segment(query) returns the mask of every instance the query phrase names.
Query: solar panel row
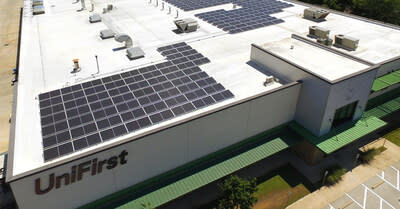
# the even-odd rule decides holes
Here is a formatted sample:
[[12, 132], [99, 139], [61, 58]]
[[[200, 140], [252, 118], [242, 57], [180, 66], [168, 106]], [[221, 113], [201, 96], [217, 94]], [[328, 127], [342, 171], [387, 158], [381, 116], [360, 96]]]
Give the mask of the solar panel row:
[[213, 25], [219, 28], [232, 34], [251, 30], [271, 25], [277, 24], [283, 22], [283, 20], [270, 16], [270, 14], [281, 12], [283, 8], [287, 8], [293, 5], [287, 3], [274, 0], [239, 0], [234, 2], [242, 7], [242, 8], [226, 11], [228, 10], [216, 10], [198, 14], [194, 15]]
[[165, 0], [166, 2], [171, 4], [185, 11], [189, 11], [199, 9], [225, 4], [232, 3], [233, 0]]
[[44, 154], [44, 160], [47, 161], [85, 148], [149, 126], [218, 102], [233, 97], [232, 93], [199, 68], [198, 66], [210, 62], [209, 60], [185, 43], [180, 43], [159, 48], [158, 52], [167, 57], [168, 61], [154, 65], [71, 86], [45, 93], [39, 95]]

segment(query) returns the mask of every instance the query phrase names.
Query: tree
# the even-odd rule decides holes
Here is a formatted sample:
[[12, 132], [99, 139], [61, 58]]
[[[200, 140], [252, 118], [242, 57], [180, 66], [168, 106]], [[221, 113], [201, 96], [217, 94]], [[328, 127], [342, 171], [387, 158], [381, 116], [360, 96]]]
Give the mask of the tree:
[[242, 179], [235, 175], [233, 175], [226, 179], [223, 184], [219, 186], [223, 193], [223, 197], [219, 200], [218, 209], [251, 209], [253, 205], [257, 202], [257, 198], [255, 198], [253, 194], [257, 191], [257, 184], [255, 178], [249, 180], [245, 179]]
[[355, 14], [382, 21], [391, 23], [396, 24], [400, 24], [400, 0], [353, 0], [353, 9]]

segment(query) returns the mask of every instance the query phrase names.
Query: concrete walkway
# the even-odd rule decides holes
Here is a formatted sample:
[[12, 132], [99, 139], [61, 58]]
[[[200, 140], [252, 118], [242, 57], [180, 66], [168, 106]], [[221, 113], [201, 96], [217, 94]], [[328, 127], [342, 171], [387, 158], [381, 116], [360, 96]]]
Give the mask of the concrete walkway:
[[8, 147], [9, 133], [9, 119], [11, 111], [12, 99], [12, 95], [13, 91], [11, 85], [11, 80], [13, 79], [12, 70], [16, 65], [17, 46], [18, 42], [19, 23], [19, 19], [20, 9], [22, 5], [22, 0], [1, 0], [0, 3], [0, 153], [7, 151]]
[[382, 146], [384, 142], [387, 149], [379, 155], [369, 164], [363, 164], [356, 167], [344, 175], [342, 180], [337, 184], [333, 186], [327, 187], [325, 186], [299, 200], [286, 208], [289, 209], [321, 209], [327, 207], [328, 204], [337, 201], [346, 201], [345, 198], [338, 200], [346, 193], [348, 193], [355, 189], [368, 180], [373, 177], [377, 177], [377, 174], [381, 175], [383, 170], [384, 170], [395, 164], [396, 162], [400, 161], [400, 147], [392, 143], [381, 138], [367, 145], [366, 148]]

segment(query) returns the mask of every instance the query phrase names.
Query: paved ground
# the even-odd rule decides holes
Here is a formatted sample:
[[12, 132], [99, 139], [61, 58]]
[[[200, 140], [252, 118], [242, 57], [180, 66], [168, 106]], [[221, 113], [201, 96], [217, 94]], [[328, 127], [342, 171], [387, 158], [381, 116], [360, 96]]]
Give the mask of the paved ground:
[[346, 193], [341, 197], [333, 202], [329, 203], [324, 209], [354, 208], [355, 209], [371, 208], [376, 209], [395, 209], [400, 208], [399, 196], [400, 192], [400, 187], [399, 185], [400, 181], [399, 176], [400, 178], [400, 162], [398, 162], [379, 173], [357, 187], [351, 191]]
[[10, 85], [12, 78], [13, 80], [12, 70], [15, 66], [16, 62], [17, 46], [18, 38], [19, 20], [19, 16], [20, 8], [22, 5], [22, 0], [1, 0], [0, 3], [0, 153], [7, 151], [8, 147], [9, 127], [9, 123], [8, 123], [11, 111], [12, 95], [12, 88]]
[[[345, 174], [342, 181], [335, 185], [330, 187], [323, 187], [309, 195], [301, 199], [288, 207], [288, 209], [340, 209], [338, 208], [355, 209], [363, 208], [364, 204], [366, 205], [365, 209], [381, 209], [400, 208], [400, 205], [398, 199], [400, 197], [399, 186], [400, 183], [398, 169], [400, 169], [400, 147], [399, 147], [388, 141], [386, 141], [385, 146], [387, 150], [377, 156], [370, 164], [358, 166], [351, 171]], [[380, 139], [368, 145], [367, 147], [379, 147], [384, 143], [384, 139]], [[382, 198], [382, 208], [380, 204]]]

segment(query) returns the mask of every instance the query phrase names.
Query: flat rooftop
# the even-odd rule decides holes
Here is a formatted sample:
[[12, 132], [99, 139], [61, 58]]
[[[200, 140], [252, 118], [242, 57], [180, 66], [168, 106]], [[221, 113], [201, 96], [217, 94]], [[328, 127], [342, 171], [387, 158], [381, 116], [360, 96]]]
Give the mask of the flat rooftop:
[[[307, 7], [289, 2], [269, 0], [261, 6], [252, 1], [247, 4], [240, 1], [237, 9], [232, 9], [232, 3], [208, 5], [195, 10], [186, 9], [184, 11], [166, 2], [164, 10], [161, 9], [162, 1], [155, 5], [143, 0], [123, 0], [113, 3], [113, 10], [104, 14], [102, 12], [109, 2], [104, 0], [94, 0], [94, 12], [87, 1], [87, 10], [77, 12], [81, 7], [80, 3], [74, 4], [69, 1], [57, 0], [44, 0], [45, 14], [32, 16], [30, 1], [25, 1], [25, 6], [22, 25], [19, 75], [14, 142], [12, 146], [13, 158], [11, 175], [16, 178], [23, 176], [33, 170], [37, 171], [57, 164], [63, 161], [85, 155], [89, 151], [100, 150], [108, 146], [134, 139], [156, 130], [161, 130], [172, 124], [176, 124], [228, 105], [277, 88], [285, 84], [284, 80], [264, 87], [263, 83], [268, 75], [268, 71], [258, 70], [249, 65], [251, 44], [285, 43], [293, 33], [307, 35], [309, 25], [317, 25], [330, 29], [333, 34], [339, 33], [352, 36], [360, 39], [359, 48], [354, 52], [342, 51], [373, 63], [378, 63], [400, 55], [400, 31], [391, 27], [337, 14], [330, 14], [324, 22], [318, 23], [302, 18], [303, 10]], [[100, 85], [106, 85], [110, 76], [127, 73], [131, 75], [139, 69], [171, 61], [160, 48], [184, 43], [209, 60], [198, 66], [201, 70], [232, 93], [233, 97], [153, 125], [116, 137], [111, 140], [56, 158], [45, 161], [43, 154], [44, 149], [41, 122], [40, 95], [83, 84], [92, 81]], [[126, 56], [125, 50], [118, 50], [123, 44], [111, 39], [102, 40], [99, 36], [99, 32], [105, 29], [110, 29], [117, 33], [124, 33], [132, 37], [134, 46], [139, 46], [146, 53], [144, 58], [130, 61]], [[200, 27], [196, 32], [179, 34], [172, 31], [177, 28], [173, 23], [178, 9], [179, 19], [192, 18], [197, 20]], [[102, 22], [89, 24], [89, 16], [97, 12], [102, 18]], [[79, 59], [81, 71], [72, 75], [73, 59]], [[349, 62], [345, 67], [360, 69], [366, 66]], [[305, 50], [311, 47], [296, 42], [295, 50]], [[227, 17], [226, 22], [216, 22], [218, 14]], [[331, 55], [326, 56], [339, 61], [347, 60]], [[334, 79], [337, 73], [323, 75]], [[248, 25], [239, 23], [237, 19], [244, 19]], [[99, 72], [96, 63], [95, 54], [98, 58]], [[268, 10], [266, 14], [259, 10]], [[171, 14], [168, 12], [171, 6]]]
[[280, 41], [267, 43], [260, 46], [261, 47], [285, 59], [290, 61], [295, 64], [302, 67], [315, 74], [327, 80], [332, 81], [340, 79], [346, 77], [364, 70], [368, 69], [370, 66], [338, 54], [333, 53], [327, 50], [310, 44], [303, 41], [292, 38], [287, 38]]

